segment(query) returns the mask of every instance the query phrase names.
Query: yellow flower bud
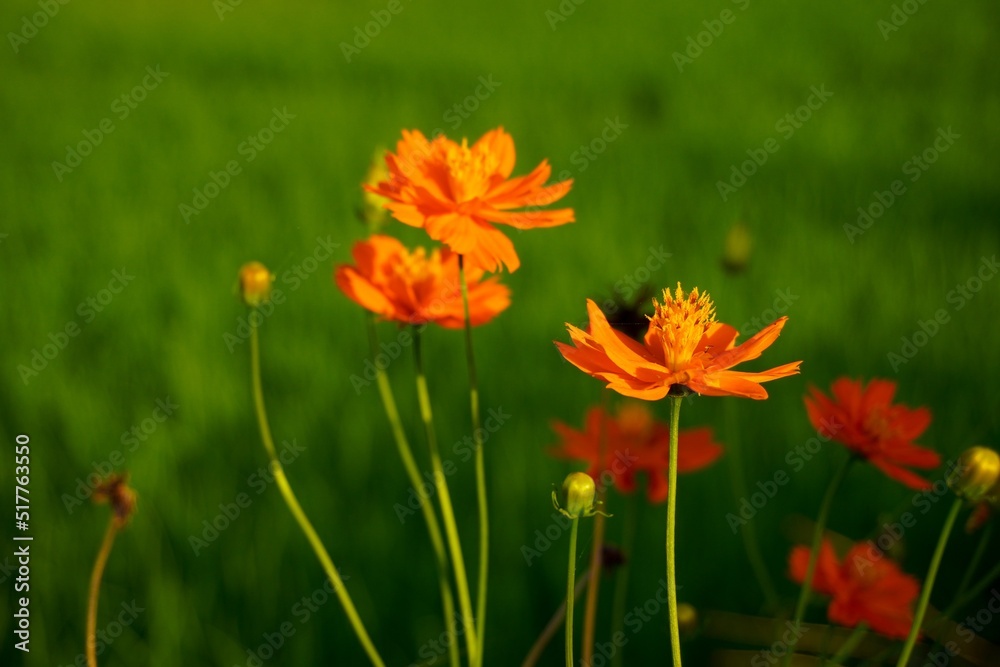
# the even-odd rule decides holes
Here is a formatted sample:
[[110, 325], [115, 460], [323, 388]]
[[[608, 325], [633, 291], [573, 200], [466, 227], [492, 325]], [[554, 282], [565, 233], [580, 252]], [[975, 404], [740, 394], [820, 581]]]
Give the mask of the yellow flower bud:
[[251, 307], [256, 307], [268, 301], [270, 297], [271, 289], [274, 277], [264, 265], [259, 262], [253, 261], [242, 266], [239, 273], [239, 283], [240, 295], [244, 303]]
[[958, 464], [948, 477], [948, 484], [955, 494], [974, 503], [984, 500], [995, 500], [1000, 494], [1000, 455], [995, 451], [985, 447], [975, 446], [968, 449], [959, 457]]
[[594, 480], [587, 473], [577, 472], [568, 475], [565, 479], [557, 499], [556, 492], [553, 492], [553, 502], [560, 511], [571, 519], [575, 519], [584, 516], [591, 516], [595, 513], [596, 487]]
[[699, 623], [698, 613], [695, 607], [688, 603], [679, 603], [677, 606], [677, 617], [679, 629], [681, 636], [690, 637], [696, 633]]
[[[360, 215], [362, 221], [370, 225], [372, 233], [377, 231], [386, 220], [388, 211], [383, 207], [389, 200], [377, 194], [363, 190], [363, 205]], [[381, 182], [390, 180], [390, 173], [386, 165], [384, 157], [386, 151], [382, 148], [378, 148], [369, 167], [363, 184], [375, 187]]]
[[737, 274], [743, 272], [749, 263], [752, 245], [752, 238], [745, 223], [738, 221], [731, 226], [725, 238], [722, 262], [723, 267], [728, 273]]

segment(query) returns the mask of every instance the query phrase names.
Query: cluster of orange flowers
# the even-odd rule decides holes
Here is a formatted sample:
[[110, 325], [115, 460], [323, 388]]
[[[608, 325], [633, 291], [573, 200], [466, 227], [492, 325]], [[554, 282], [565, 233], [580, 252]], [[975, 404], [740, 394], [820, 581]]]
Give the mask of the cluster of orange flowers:
[[[552, 171], [545, 160], [527, 175], [512, 178], [516, 153], [510, 136], [501, 127], [487, 133], [471, 146], [439, 136], [430, 141], [419, 131], [405, 131], [395, 150], [385, 156], [388, 178], [364, 185], [370, 195], [384, 198], [384, 205], [399, 222], [421, 229], [445, 247], [408, 249], [394, 238], [377, 234], [353, 247], [354, 264], [336, 267], [335, 282], [349, 298], [385, 320], [406, 324], [434, 323], [449, 329], [465, 325], [461, 272], [464, 267], [470, 326], [487, 323], [510, 305], [510, 292], [492, 272], [521, 265], [512, 243], [495, 225], [525, 229], [556, 226], [575, 221], [572, 208], [543, 209], [569, 193], [572, 180], [546, 185]], [[734, 371], [737, 365], [757, 358], [777, 339], [788, 319], [782, 316], [737, 346], [737, 330], [717, 320], [711, 297], [695, 288], [686, 293], [679, 284], [652, 301], [653, 314], [637, 338], [613, 327], [593, 300], [585, 303], [590, 322], [586, 329], [567, 324], [570, 343], [555, 342], [564, 359], [624, 397], [648, 401], [691, 394], [767, 399], [763, 383], [799, 373], [799, 360], [759, 372]], [[833, 383], [830, 397], [813, 386], [804, 400], [807, 417], [819, 433], [844, 445], [854, 457], [870, 462], [889, 477], [915, 490], [927, 489], [930, 483], [911, 469], [931, 470], [940, 464], [940, 455], [915, 443], [930, 423], [930, 412], [893, 403], [896, 385], [886, 379], [863, 382], [842, 377]], [[607, 407], [589, 408], [581, 431], [558, 421], [552, 424], [562, 443], [551, 451], [557, 457], [585, 461], [589, 474], [626, 494], [636, 490], [637, 473], [645, 479], [647, 499], [655, 504], [667, 498], [669, 429], [641, 402], [625, 402], [612, 413]], [[862, 571], [853, 565], [858, 545], [839, 560], [829, 542], [823, 541], [813, 588], [830, 596], [829, 619], [849, 627], [862, 623], [889, 637], [904, 637], [910, 629], [919, 583], [886, 559]], [[677, 472], [693, 472], [714, 462], [723, 452], [710, 428], [696, 428], [680, 432]], [[810, 549], [796, 546], [790, 556], [789, 575], [799, 582], [805, 578]]]

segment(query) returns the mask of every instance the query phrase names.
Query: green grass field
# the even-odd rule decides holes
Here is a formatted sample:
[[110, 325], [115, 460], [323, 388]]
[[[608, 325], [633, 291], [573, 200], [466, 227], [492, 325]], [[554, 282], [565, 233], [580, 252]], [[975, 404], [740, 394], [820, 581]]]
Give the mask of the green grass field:
[[[400, 523], [393, 505], [407, 501], [408, 486], [374, 387], [354, 389], [368, 355], [363, 313], [333, 286], [330, 274], [367, 230], [356, 219], [361, 180], [376, 146], [393, 147], [403, 127], [475, 138], [500, 124], [515, 137], [520, 175], [545, 158], [576, 182], [564, 203], [576, 209], [575, 225], [512, 234], [523, 268], [503, 278], [514, 294], [510, 310], [475, 333], [483, 406], [511, 415], [486, 444], [493, 533], [487, 660], [493, 666], [518, 665], [565, 593], [566, 538], [528, 565], [521, 551], [552, 523], [551, 486], [576, 467], [549, 457], [552, 418], [579, 425], [586, 407], [601, 400], [601, 386], [563, 361], [551, 341], [568, 339], [563, 323], [583, 321], [585, 298], [607, 299], [659, 249], [671, 256], [649, 279], [657, 289], [683, 283], [712, 293], [721, 319], [741, 328], [786, 296], [789, 324], [754, 369], [802, 359], [802, 375], [768, 385], [769, 401], [699, 398], [684, 408], [684, 425], [714, 425], [723, 443], [739, 438], [748, 488], [787, 467], [784, 455], [813, 436], [801, 402], [809, 383], [825, 388], [839, 375], [897, 379], [899, 401], [931, 407], [935, 420], [921, 441], [951, 459], [971, 444], [1000, 445], [998, 224], [999, 10], [985, 0], [954, 6], [931, 0], [884, 38], [893, 2], [839, 6], [768, 3], [514, 2], [489, 5], [401, 1], [393, 15], [385, 2], [224, 5], [213, 1], [90, 5], [22, 2], [0, 8], [9, 50], [1, 59], [0, 269], [3, 286], [0, 411], [4, 503], [12, 501], [15, 435], [31, 437], [31, 654], [16, 651], [11, 613], [0, 616], [0, 664], [68, 666], [82, 653], [88, 578], [107, 519], [107, 508], [72, 502], [78, 482], [110, 462], [130, 472], [140, 511], [118, 540], [104, 576], [99, 629], [132, 604], [141, 609], [100, 658], [101, 665], [240, 665], [286, 622], [294, 631], [265, 665], [362, 665], [365, 658], [334, 598], [305, 615], [298, 604], [324, 584], [321, 569], [273, 486], [256, 475], [266, 463], [251, 403], [248, 343], [231, 341], [246, 311], [234, 294], [237, 269], [251, 258], [267, 263], [287, 298], [261, 328], [265, 389], [275, 438], [304, 448], [286, 468], [292, 484], [324, 539], [388, 665], [418, 662], [442, 631], [433, 559], [419, 515]], [[763, 603], [743, 548], [724, 517], [738, 507], [726, 459], [679, 482], [678, 575], [682, 598], [699, 607], [756, 614]], [[470, 432], [462, 332], [431, 330], [426, 350], [441, 442], [458, 467], [450, 482], [471, 570], [476, 558], [474, 468], [451, 449]], [[842, 449], [830, 444], [752, 519], [771, 575], [789, 609], [798, 590], [785, 576], [791, 516], [813, 517]], [[842, 489], [829, 526], [853, 539], [866, 539], [911, 503], [912, 492], [859, 465]], [[640, 502], [629, 606], [651, 599], [663, 574], [664, 507]], [[907, 533], [899, 551], [905, 571], [923, 576], [949, 502], [940, 502]], [[667, 664], [666, 609], [628, 639], [626, 664]], [[719, 264], [726, 231], [742, 219], [755, 241], [748, 272], [727, 276]], [[931, 602], [946, 605], [977, 539], [956, 531]], [[388, 368], [414, 445], [422, 445], [408, 353]], [[241, 492], [253, 503], [196, 554], [191, 541]], [[941, 310], [946, 319], [903, 364], [892, 359]], [[374, 13], [392, 18], [362, 49], [344, 54]], [[691, 664], [705, 664], [717, 641], [698, 638], [684, 648]], [[607, 641], [612, 585], [604, 581], [598, 638]], [[15, 606], [14, 572], [3, 570], [0, 597]], [[560, 634], [541, 664], [563, 664]], [[395, 222], [387, 229], [416, 244], [423, 236]], [[868, 229], [858, 228], [859, 206], [874, 214]], [[581, 529], [580, 555], [589, 554], [590, 526]], [[618, 516], [608, 520], [608, 540], [620, 539]], [[160, 424], [157, 401], [177, 405]], [[808, 618], [825, 621], [818, 603]]]

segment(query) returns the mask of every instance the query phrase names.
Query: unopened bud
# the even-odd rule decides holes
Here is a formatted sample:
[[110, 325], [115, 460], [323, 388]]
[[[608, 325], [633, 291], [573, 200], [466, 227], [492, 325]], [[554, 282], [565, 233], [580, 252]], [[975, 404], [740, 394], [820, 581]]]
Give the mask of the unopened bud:
[[990, 448], [975, 446], [968, 449], [959, 457], [958, 464], [948, 478], [948, 483], [953, 492], [960, 497], [975, 503], [985, 500], [995, 500], [1000, 492], [1000, 455]]
[[688, 603], [679, 603], [677, 606], [677, 619], [680, 633], [682, 636], [689, 637], [695, 634], [698, 628], [699, 622], [697, 610], [694, 606]]
[[259, 262], [253, 261], [242, 266], [239, 273], [239, 286], [241, 298], [246, 305], [252, 307], [257, 307], [269, 300], [274, 277], [266, 267]]
[[553, 500], [559, 510], [571, 519], [575, 519], [584, 516], [591, 516], [595, 513], [596, 487], [594, 480], [587, 473], [578, 472], [567, 475], [558, 496], [553, 491]]
[[739, 221], [732, 225], [725, 238], [722, 261], [723, 269], [732, 274], [742, 273], [748, 265], [751, 253], [752, 239], [745, 222]]

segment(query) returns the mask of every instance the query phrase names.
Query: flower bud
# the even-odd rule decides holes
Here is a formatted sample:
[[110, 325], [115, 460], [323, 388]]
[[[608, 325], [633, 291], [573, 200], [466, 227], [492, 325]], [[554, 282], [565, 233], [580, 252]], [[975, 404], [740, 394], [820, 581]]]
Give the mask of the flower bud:
[[953, 492], [960, 497], [975, 503], [985, 500], [995, 500], [1000, 492], [1000, 456], [994, 450], [979, 446], [974, 446], [962, 453], [954, 470], [949, 474], [948, 483]]
[[679, 603], [677, 606], [677, 618], [680, 634], [685, 637], [690, 637], [696, 633], [699, 624], [699, 620], [696, 608], [692, 605], [688, 603]]
[[[382, 196], [363, 189], [363, 204], [360, 215], [362, 221], [371, 226], [371, 231], [376, 232], [385, 223], [388, 211], [383, 207], [389, 200]], [[384, 157], [386, 150], [380, 147], [376, 152], [365, 176], [364, 185], [375, 187], [381, 182], [390, 180], [391, 175], [386, 165]]]
[[749, 262], [752, 244], [752, 239], [746, 224], [741, 220], [732, 225], [725, 238], [722, 261], [723, 269], [732, 274], [738, 274], [745, 270]]
[[253, 261], [242, 266], [239, 273], [239, 286], [241, 299], [247, 306], [256, 307], [268, 301], [270, 297], [271, 289], [274, 277], [264, 265], [259, 262]]
[[584, 516], [592, 516], [595, 512], [596, 486], [594, 481], [587, 473], [577, 472], [568, 475], [565, 479], [559, 494], [558, 505], [561, 511], [569, 517], [574, 519]]

